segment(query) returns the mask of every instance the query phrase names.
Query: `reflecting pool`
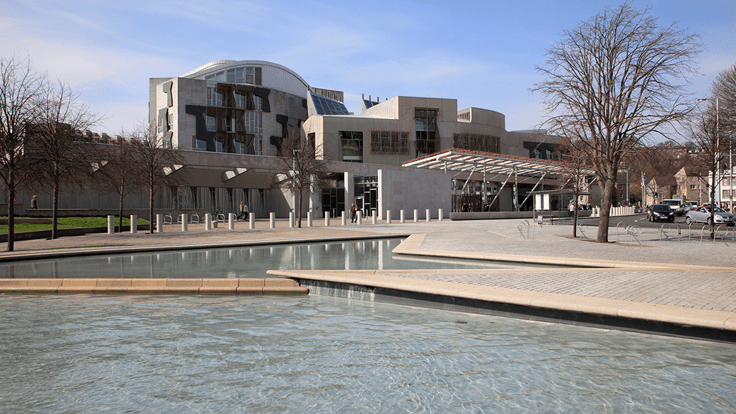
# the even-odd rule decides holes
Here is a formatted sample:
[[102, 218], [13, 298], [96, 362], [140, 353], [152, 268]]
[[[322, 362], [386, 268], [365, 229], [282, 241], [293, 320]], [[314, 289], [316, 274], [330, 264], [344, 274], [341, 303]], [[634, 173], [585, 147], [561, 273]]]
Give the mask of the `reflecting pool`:
[[242, 278], [264, 278], [267, 270], [309, 270], [316, 269], [329, 270], [384, 269], [499, 268], [511, 266], [496, 262], [414, 257], [393, 255], [392, 250], [401, 243], [401, 239], [382, 239], [362, 241], [261, 246], [160, 252], [77, 257], [8, 263], [0, 264], [0, 278]]
[[95, 295], [21, 296], [1, 295], [0, 300], [0, 412], [247, 412], [272, 413], [339, 412], [343, 413], [376, 412], [500, 413], [543, 412], [727, 413], [736, 411], [736, 353], [733, 345], [452, 312], [315, 295], [295, 297], [191, 296], [113, 296]]

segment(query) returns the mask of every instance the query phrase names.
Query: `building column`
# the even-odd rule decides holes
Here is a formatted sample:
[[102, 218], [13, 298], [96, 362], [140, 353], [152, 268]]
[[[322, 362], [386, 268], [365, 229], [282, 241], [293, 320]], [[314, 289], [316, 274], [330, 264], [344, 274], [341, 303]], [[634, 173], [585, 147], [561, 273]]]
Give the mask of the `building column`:
[[350, 209], [354, 201], [354, 173], [348, 172], [344, 172], [344, 178], [345, 204], [344, 208], [346, 217], [350, 217]]

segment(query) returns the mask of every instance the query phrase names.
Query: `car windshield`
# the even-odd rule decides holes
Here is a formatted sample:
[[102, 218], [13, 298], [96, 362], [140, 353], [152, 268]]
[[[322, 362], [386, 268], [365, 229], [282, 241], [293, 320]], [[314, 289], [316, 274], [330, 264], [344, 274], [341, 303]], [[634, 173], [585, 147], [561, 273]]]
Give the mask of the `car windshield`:
[[654, 205], [653, 208], [654, 211], [663, 212], [671, 211], [671, 209], [669, 205]]

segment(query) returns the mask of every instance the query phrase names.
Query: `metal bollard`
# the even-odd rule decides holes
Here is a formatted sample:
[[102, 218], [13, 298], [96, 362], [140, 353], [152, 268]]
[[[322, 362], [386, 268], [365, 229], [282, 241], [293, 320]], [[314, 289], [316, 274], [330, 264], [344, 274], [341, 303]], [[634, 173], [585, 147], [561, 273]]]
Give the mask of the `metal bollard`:
[[157, 214], [156, 217], [156, 230], [158, 233], [162, 233], [163, 232], [164, 224], [164, 215], [162, 214]]
[[377, 222], [377, 212], [376, 210], [372, 210], [371, 215], [372, 220], [372, 224], [376, 224]]
[[418, 210], [416, 209], [414, 209], [414, 220], [413, 220], [415, 223], [418, 222]]
[[342, 226], [346, 226], [347, 224], [347, 212], [343, 211], [341, 217], [341, 224]]
[[294, 216], [294, 212], [290, 212], [289, 215], [289, 227], [292, 228], [294, 227], [295, 223]]
[[431, 218], [431, 213], [430, 209], [426, 209], [426, 222], [430, 222]]
[[311, 228], [312, 226], [313, 228], [313, 218], [312, 213], [313, 212], [309, 211], [307, 213], [307, 227]]
[[109, 234], [114, 234], [114, 226], [115, 216], [113, 215], [108, 215], [107, 218], [108, 235]]
[[235, 214], [233, 213], [229, 213], [228, 216], [228, 226], [229, 230], [234, 230], [235, 226]]
[[275, 214], [274, 212], [270, 212], [270, 227], [271, 229], [275, 228]]
[[386, 222], [387, 224], [391, 224], [391, 212], [392, 211], [388, 210], [386, 212]]
[[249, 213], [249, 228], [252, 229], [250, 230], [255, 229], [255, 214], [256, 213], [253, 212]]
[[186, 214], [182, 214], [182, 232], [187, 232], [188, 230], [188, 215]]
[[405, 213], [403, 209], [401, 209], [400, 212], [400, 221], [403, 225], [405, 222]]
[[132, 234], [136, 234], [137, 232], [137, 215], [131, 215], [130, 218], [130, 233]]
[[438, 220], [441, 222], [443, 219], [443, 209], [440, 208], [438, 211]]
[[211, 231], [212, 229], [212, 216], [210, 213], [206, 213], [205, 216], [205, 227], [206, 231]]
[[330, 225], [330, 212], [328, 211], [329, 212], [325, 212], [325, 227], [329, 227]]
[[357, 214], [357, 225], [362, 225], [362, 211], [358, 211]]

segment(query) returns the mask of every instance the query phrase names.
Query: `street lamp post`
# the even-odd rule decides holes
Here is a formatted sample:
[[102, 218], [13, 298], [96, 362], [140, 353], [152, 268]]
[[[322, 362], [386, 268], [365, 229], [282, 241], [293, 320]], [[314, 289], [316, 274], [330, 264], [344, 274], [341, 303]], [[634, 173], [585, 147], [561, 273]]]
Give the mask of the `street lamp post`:
[[[714, 153], [716, 164], [716, 169], [712, 184], [715, 188], [716, 183], [719, 183], [718, 190], [718, 205], [720, 205], [722, 201], [720, 180], [719, 182], [718, 177], [720, 170], [720, 166], [719, 153], [720, 149], [719, 118], [719, 97], [715, 97], [716, 107], [716, 147]], [[732, 187], [731, 181], [732, 181], [731, 173], [732, 169], [731, 156], [731, 145], [729, 141], [729, 188]], [[730, 201], [730, 208], [733, 210], [732, 195], [729, 197]], [[696, 101], [704, 101], [709, 100], [708, 98], [701, 98]], [[715, 200], [711, 200], [711, 203], [715, 203]]]

